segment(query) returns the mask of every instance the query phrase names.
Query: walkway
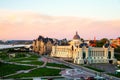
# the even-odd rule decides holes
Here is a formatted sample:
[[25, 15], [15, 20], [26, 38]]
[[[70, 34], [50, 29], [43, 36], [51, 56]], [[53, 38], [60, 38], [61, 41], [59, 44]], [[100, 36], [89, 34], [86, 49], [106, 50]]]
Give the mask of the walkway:
[[107, 64], [102, 63], [104, 64], [86, 64], [87, 66], [91, 66], [95, 68], [99, 68], [101, 70], [105, 71], [107, 73], [115, 73], [116, 70], [118, 70], [117, 66], [113, 64], [105, 63]]

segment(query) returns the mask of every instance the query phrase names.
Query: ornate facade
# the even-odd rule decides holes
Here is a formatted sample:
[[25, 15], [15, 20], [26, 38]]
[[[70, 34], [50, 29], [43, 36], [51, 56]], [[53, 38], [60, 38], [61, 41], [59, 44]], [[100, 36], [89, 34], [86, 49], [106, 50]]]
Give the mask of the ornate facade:
[[36, 40], [33, 41], [33, 50], [34, 52], [38, 52], [40, 54], [47, 54], [51, 52], [52, 50], [53, 43], [53, 39], [49, 38], [44, 38], [43, 36], [39, 36]]
[[115, 63], [116, 61], [116, 59], [114, 57], [114, 48], [112, 48], [108, 42], [104, 45], [102, 46], [104, 47], [95, 47], [87, 46], [89, 45], [82, 40], [81, 39], [77, 32], [76, 31], [76, 35], [72, 38], [74, 39], [70, 42], [70, 45], [64, 46], [57, 46], [59, 45], [52, 46], [52, 50], [51, 55], [53, 57], [65, 58], [69, 58], [73, 60], [74, 63], [79, 64], [84, 64], [99, 63]]

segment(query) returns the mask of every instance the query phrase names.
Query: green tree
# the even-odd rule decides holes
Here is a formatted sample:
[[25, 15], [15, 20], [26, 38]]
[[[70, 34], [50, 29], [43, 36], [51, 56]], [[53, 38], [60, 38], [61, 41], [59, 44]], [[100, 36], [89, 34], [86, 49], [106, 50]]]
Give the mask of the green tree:
[[98, 47], [102, 47], [106, 42], [107, 41], [109, 40], [106, 38], [104, 38], [96, 42], [96, 46]]
[[120, 53], [120, 46], [116, 48], [115, 47], [115, 52], [116, 52]]
[[106, 38], [104, 38], [100, 40], [101, 42], [105, 44], [107, 40], [108, 41], [110, 41]]

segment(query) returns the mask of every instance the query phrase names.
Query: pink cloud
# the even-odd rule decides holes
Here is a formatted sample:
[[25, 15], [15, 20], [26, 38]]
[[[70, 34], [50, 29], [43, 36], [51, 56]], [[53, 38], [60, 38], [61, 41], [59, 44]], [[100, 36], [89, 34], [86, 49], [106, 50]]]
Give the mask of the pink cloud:
[[0, 13], [0, 39], [34, 39], [38, 37], [38, 35], [42, 35], [46, 37], [58, 38], [61, 39], [63, 38], [72, 39], [75, 33], [75, 31], [78, 31], [79, 35], [83, 38], [88, 39], [93, 39], [94, 36], [98, 37], [96, 38], [99, 39], [104, 37], [111, 38], [115, 38], [119, 36], [120, 32], [120, 20], [106, 21], [98, 21], [90, 19], [85, 19], [78, 17], [70, 17], [58, 16], [60, 17], [44, 15], [36, 13], [29, 12], [14, 12], [6, 11], [8, 12], [3, 11], [3, 14], [1, 10]]

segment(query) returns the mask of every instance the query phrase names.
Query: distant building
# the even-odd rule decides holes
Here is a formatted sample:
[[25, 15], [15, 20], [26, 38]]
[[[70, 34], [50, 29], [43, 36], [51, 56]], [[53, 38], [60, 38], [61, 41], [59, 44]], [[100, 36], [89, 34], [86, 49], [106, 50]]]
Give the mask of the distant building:
[[94, 40], [90, 40], [89, 42], [89, 46], [94, 47], [96, 46], [96, 38], [94, 36]]
[[33, 41], [33, 50], [34, 52], [38, 52], [40, 54], [47, 54], [51, 52], [52, 51], [52, 47], [54, 44], [54, 43], [53, 39], [49, 38], [44, 38], [43, 36], [39, 36], [36, 40]]
[[64, 46], [60, 45], [62, 46], [58, 45], [52, 46], [52, 50], [51, 55], [53, 57], [65, 58], [72, 59], [74, 63], [79, 64], [84, 64], [99, 63], [115, 63], [116, 61], [116, 59], [114, 57], [114, 47], [113, 49], [107, 41], [107, 43], [102, 46], [104, 47], [92, 47], [90, 46], [85, 42], [81, 39], [77, 32], [76, 33], [73, 38], [74, 39], [70, 41], [69, 44], [70, 45], [62, 45]]
[[14, 53], [9, 53], [9, 58], [12, 58], [16, 56], [16, 54]]
[[114, 39], [110, 40], [111, 44], [112, 47], [117, 48], [115, 47], [120, 46], [120, 37], [116, 38], [118, 39]]

